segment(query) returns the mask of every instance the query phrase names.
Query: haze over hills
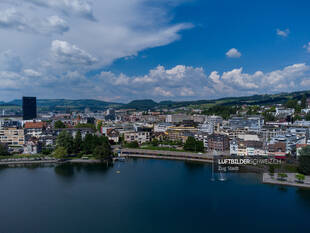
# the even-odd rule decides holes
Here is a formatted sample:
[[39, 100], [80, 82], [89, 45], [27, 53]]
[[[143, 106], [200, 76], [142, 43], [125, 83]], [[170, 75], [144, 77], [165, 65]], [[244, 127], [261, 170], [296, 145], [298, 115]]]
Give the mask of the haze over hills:
[[[38, 99], [37, 103], [39, 110], [43, 111], [62, 110], [83, 110], [87, 108], [94, 111], [98, 110], [102, 110], [106, 109], [110, 107], [118, 109], [135, 109], [139, 110], [158, 109], [162, 109], [167, 108], [167, 109], [183, 107], [188, 107], [188, 106], [200, 108], [205, 108], [216, 105], [240, 105], [244, 104], [251, 105], [264, 105], [280, 103], [284, 103], [290, 99], [301, 99], [305, 95], [310, 98], [310, 91], [301, 91], [299, 92], [286, 93], [274, 94], [258, 95], [239, 97], [230, 97], [212, 100], [204, 100], [182, 101], [166, 101], [156, 102], [150, 99], [139, 100], [135, 100], [130, 102], [126, 104], [122, 103], [107, 102], [99, 100], [85, 99], [78, 100], [58, 99]], [[15, 106], [20, 107], [22, 104], [22, 100], [14, 100], [6, 103], [0, 100], [0, 106]]]

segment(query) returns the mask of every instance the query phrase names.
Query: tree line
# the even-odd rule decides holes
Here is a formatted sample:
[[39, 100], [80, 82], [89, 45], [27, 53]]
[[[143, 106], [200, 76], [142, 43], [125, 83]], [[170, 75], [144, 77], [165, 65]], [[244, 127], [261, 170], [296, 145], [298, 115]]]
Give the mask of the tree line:
[[66, 131], [62, 131], [58, 136], [56, 142], [56, 148], [52, 155], [58, 158], [63, 158], [68, 157], [73, 155], [78, 156], [87, 155], [91, 155], [98, 159], [107, 159], [111, 158], [112, 152], [111, 146], [107, 137], [103, 136], [99, 136], [91, 134], [86, 134], [83, 139], [81, 133], [82, 132], [78, 131], [74, 138], [70, 133]]

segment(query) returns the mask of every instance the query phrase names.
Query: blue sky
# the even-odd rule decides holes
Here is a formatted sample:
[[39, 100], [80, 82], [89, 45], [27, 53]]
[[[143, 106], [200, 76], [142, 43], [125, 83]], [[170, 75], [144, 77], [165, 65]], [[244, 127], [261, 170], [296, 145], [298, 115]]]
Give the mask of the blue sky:
[[0, 5], [0, 83], [0, 100], [9, 100], [26, 95], [35, 95], [41, 98], [89, 98], [120, 102], [127, 102], [134, 99], [150, 98], [156, 100], [179, 100], [208, 99], [231, 96], [284, 92], [309, 89], [310, 81], [310, 27], [309, 1], [264, 1], [226, 0], [218, 1], [196, 0], [116, 0], [112, 2], [96, 0], [4, 0]]

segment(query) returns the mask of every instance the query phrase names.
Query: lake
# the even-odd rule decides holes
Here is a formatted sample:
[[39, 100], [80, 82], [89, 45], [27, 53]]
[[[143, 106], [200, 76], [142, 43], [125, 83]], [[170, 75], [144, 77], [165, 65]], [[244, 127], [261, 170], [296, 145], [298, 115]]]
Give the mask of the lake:
[[171, 233], [234, 232], [238, 233], [245, 232], [279, 232], [284, 233], [299, 232], [309, 232], [310, 222], [310, 191], [289, 187], [284, 187], [262, 184], [260, 175], [252, 174], [229, 174], [226, 181], [212, 181], [211, 166], [206, 164], [198, 164], [179, 161], [136, 159], [131, 159], [124, 162], [119, 162], [109, 167], [102, 165], [66, 165], [46, 167], [11, 168], [0, 168], [0, 233], [7, 233], [121, 233]]

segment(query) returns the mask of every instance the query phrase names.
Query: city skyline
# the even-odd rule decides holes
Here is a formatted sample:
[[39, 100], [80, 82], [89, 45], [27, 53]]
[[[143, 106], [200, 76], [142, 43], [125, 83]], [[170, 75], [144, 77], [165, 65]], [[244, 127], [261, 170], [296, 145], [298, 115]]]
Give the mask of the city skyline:
[[1, 100], [8, 101], [30, 95], [36, 96], [40, 99], [54, 98], [79, 99], [96, 99], [115, 102], [128, 102], [135, 99], [172, 100], [187, 100], [210, 99], [258, 94], [287, 92], [305, 90], [310, 83], [309, 69], [310, 47], [309, 29], [305, 26], [310, 17], [307, 13], [308, 1], [281, 2], [282, 5], [265, 1], [250, 3], [243, 1], [223, 1], [219, 3], [214, 1], [190, 0], [151, 1], [144, 0], [104, 2], [96, 0], [88, 1], [67, 1], [13, 0], [1, 2], [0, 34], [3, 39], [0, 45], [0, 60]]

